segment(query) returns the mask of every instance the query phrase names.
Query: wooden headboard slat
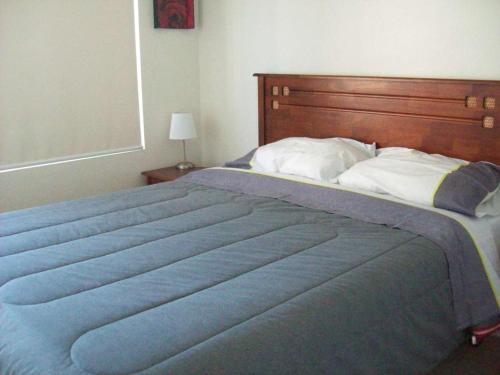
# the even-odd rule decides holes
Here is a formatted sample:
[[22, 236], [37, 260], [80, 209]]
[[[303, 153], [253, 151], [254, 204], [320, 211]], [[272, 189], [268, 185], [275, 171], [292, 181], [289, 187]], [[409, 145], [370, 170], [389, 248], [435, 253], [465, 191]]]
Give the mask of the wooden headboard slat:
[[500, 108], [494, 103], [500, 96], [500, 81], [364, 77], [257, 74], [259, 81], [259, 144], [266, 144], [289, 136], [330, 137], [348, 137], [367, 142], [376, 142], [379, 147], [401, 146], [418, 149], [431, 153], [438, 153], [473, 161], [484, 160], [500, 164]]
[[402, 100], [421, 101], [425, 101], [451, 103], [455, 103], [464, 104], [464, 98], [450, 98], [428, 97], [419, 96], [401, 95], [377, 94], [349, 92], [329, 91], [312, 91], [289, 88], [289, 92], [294, 94], [321, 95], [338, 96], [366, 98], [385, 99]]
[[478, 119], [457, 117], [445, 116], [423, 115], [418, 114], [414, 113], [396, 112], [382, 111], [375, 111], [363, 110], [348, 108], [329, 107], [317, 106], [303, 105], [293, 104], [286, 104], [280, 103], [280, 108], [290, 108], [294, 107], [314, 110], [333, 111], [342, 112], [361, 113], [369, 115], [409, 117], [423, 119], [436, 120], [446, 122], [451, 122], [458, 123], [466, 125], [477, 125], [482, 126], [482, 119]]

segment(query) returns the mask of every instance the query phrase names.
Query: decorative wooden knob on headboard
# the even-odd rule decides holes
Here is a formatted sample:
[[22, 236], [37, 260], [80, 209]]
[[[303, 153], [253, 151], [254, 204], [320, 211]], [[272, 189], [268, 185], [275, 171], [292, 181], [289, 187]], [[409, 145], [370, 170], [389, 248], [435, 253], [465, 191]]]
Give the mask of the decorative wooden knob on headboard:
[[492, 116], [485, 116], [483, 119], [483, 128], [487, 128], [489, 129], [494, 128], [494, 117]]
[[467, 96], [466, 99], [466, 107], [469, 108], [473, 108], [477, 107], [477, 97], [473, 96]]
[[485, 97], [484, 100], [484, 108], [490, 110], [495, 109], [496, 103], [495, 97]]

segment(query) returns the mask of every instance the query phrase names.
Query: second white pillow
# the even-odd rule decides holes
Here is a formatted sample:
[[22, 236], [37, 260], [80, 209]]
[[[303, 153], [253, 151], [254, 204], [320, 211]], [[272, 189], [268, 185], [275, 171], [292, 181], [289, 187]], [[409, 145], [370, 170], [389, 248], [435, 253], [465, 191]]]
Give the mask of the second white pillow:
[[378, 156], [370, 160], [361, 162], [357, 164], [339, 176], [338, 181], [342, 185], [383, 194], [389, 194], [402, 199], [426, 205], [432, 206], [435, 193], [444, 177], [449, 173], [469, 163], [463, 160], [456, 159], [436, 154], [428, 154], [417, 150], [399, 147], [392, 147], [378, 150]]

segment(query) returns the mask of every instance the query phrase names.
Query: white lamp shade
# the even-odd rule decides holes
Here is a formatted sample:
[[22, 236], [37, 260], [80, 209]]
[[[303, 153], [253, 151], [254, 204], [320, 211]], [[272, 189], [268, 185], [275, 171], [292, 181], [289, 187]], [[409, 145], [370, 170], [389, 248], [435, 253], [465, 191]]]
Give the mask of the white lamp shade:
[[192, 113], [172, 113], [171, 119], [170, 134], [169, 138], [173, 140], [182, 140], [194, 138], [197, 136], [196, 131], [194, 120]]

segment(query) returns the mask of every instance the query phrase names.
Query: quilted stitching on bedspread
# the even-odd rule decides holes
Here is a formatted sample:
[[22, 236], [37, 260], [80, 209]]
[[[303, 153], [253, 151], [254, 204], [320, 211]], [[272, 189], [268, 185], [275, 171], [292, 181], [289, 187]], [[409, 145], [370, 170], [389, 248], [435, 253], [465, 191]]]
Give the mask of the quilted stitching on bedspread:
[[[5, 230], [0, 238], [0, 293], [1, 313], [20, 340], [18, 351], [26, 344], [35, 352], [41, 350], [48, 355], [53, 368], [66, 369], [68, 373], [121, 374], [148, 372], [199, 345], [239, 325], [255, 319], [320, 287], [344, 288], [344, 276], [361, 268], [372, 268], [389, 253], [405, 254], [429, 251], [429, 241], [404, 231], [398, 231], [284, 203], [276, 200], [246, 196], [180, 182], [173, 184], [133, 192], [134, 198], [121, 202], [116, 197], [95, 207], [91, 200], [72, 202], [57, 209], [58, 214], [71, 219], [66, 223], [58, 222], [50, 211], [36, 210], [35, 214], [26, 214], [33, 227], [15, 225]], [[401, 287], [401, 298], [409, 300], [423, 288], [435, 285], [437, 275], [419, 285]], [[74, 213], [81, 207], [81, 219]], [[33, 218], [40, 215], [44, 225]], [[5, 346], [0, 344], [0, 359]]]

